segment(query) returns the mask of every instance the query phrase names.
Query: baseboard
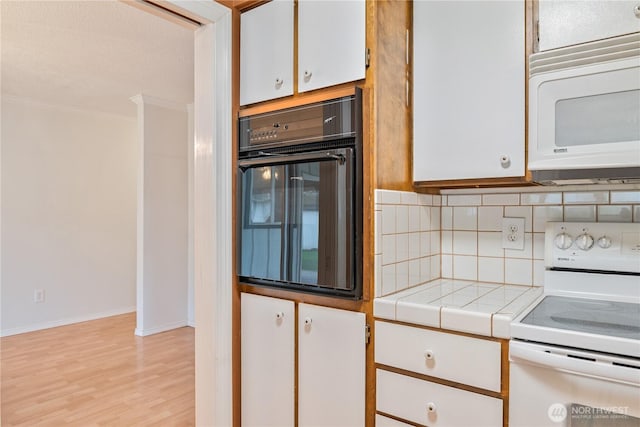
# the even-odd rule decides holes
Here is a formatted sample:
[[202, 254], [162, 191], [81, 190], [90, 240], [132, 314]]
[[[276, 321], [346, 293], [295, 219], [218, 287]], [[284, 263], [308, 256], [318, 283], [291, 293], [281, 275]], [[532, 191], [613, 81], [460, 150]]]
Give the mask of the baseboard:
[[67, 325], [104, 318], [128, 313], [135, 312], [137, 307], [133, 306], [124, 308], [106, 311], [105, 312], [95, 313], [88, 315], [69, 318], [46, 322], [39, 323], [31, 325], [7, 329], [3, 329], [0, 333], [0, 337], [4, 337], [14, 335], [31, 332]]
[[163, 332], [170, 330], [188, 326], [188, 322], [185, 320], [169, 323], [155, 327], [151, 328], [135, 328], [135, 335], [140, 336], [146, 336]]
[[190, 320], [187, 322], [187, 326], [195, 328], [195, 320]]

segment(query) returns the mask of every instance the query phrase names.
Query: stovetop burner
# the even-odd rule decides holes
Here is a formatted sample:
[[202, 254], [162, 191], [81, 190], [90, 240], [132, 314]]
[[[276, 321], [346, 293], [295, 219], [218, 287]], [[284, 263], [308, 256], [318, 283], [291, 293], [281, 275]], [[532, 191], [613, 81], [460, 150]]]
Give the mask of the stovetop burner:
[[612, 301], [596, 300], [548, 295], [527, 315], [522, 319], [521, 323], [536, 326], [574, 331], [600, 335], [640, 340], [640, 304]]

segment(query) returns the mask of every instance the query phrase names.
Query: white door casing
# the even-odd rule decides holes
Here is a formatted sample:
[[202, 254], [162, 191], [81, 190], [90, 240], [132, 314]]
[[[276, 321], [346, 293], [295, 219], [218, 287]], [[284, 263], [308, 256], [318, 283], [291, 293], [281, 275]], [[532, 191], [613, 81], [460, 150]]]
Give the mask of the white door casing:
[[205, 22], [194, 34], [194, 138], [194, 251], [196, 347], [196, 426], [231, 426], [233, 421], [232, 409], [233, 399], [231, 367], [232, 324], [231, 319], [232, 299], [231, 228], [232, 188], [232, 132], [231, 91], [232, 83], [231, 70], [231, 11], [217, 2], [206, 0], [166, 0], [163, 6]]

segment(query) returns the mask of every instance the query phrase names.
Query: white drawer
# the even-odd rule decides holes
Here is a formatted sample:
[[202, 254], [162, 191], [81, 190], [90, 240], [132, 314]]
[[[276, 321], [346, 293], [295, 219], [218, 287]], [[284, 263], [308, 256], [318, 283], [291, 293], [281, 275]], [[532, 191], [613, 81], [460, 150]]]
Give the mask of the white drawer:
[[490, 427], [502, 427], [503, 400], [438, 384], [423, 380], [378, 369], [377, 371], [376, 406], [377, 410], [413, 422], [432, 427], [444, 426], [449, 427]]
[[375, 427], [413, 427], [412, 425], [401, 422], [381, 415], [380, 414], [376, 414], [375, 421]]
[[375, 321], [375, 362], [386, 365], [481, 388], [497, 392], [501, 392], [501, 346], [499, 342], [412, 327], [385, 322]]

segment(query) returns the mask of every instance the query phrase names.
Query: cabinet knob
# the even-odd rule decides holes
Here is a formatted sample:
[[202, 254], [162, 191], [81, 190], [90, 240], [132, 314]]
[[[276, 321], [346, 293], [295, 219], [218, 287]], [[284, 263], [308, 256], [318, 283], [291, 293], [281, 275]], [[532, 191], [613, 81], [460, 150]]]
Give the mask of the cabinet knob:
[[303, 76], [305, 81], [309, 81], [312, 75], [312, 72], [307, 70], [305, 70]]
[[282, 320], [284, 317], [284, 313], [282, 312], [277, 312], [276, 315], [276, 319], [278, 320]]
[[634, 7], [634, 13], [636, 17], [640, 19], [640, 4], [639, 4]]
[[506, 169], [506, 168], [510, 167], [511, 163], [511, 161], [510, 157], [506, 155], [502, 155], [500, 158], [500, 163], [502, 167]]
[[427, 412], [431, 413], [435, 413], [437, 408], [436, 407], [435, 403], [431, 402], [428, 402], [427, 405]]
[[427, 350], [424, 352], [424, 356], [425, 360], [433, 360], [434, 358], [434, 354], [432, 350]]
[[283, 84], [283, 79], [279, 78], [276, 78], [275, 83], [276, 88], [280, 88]]
[[312, 323], [312, 318], [308, 317], [307, 316], [304, 320], [304, 325], [306, 326], [310, 326]]

